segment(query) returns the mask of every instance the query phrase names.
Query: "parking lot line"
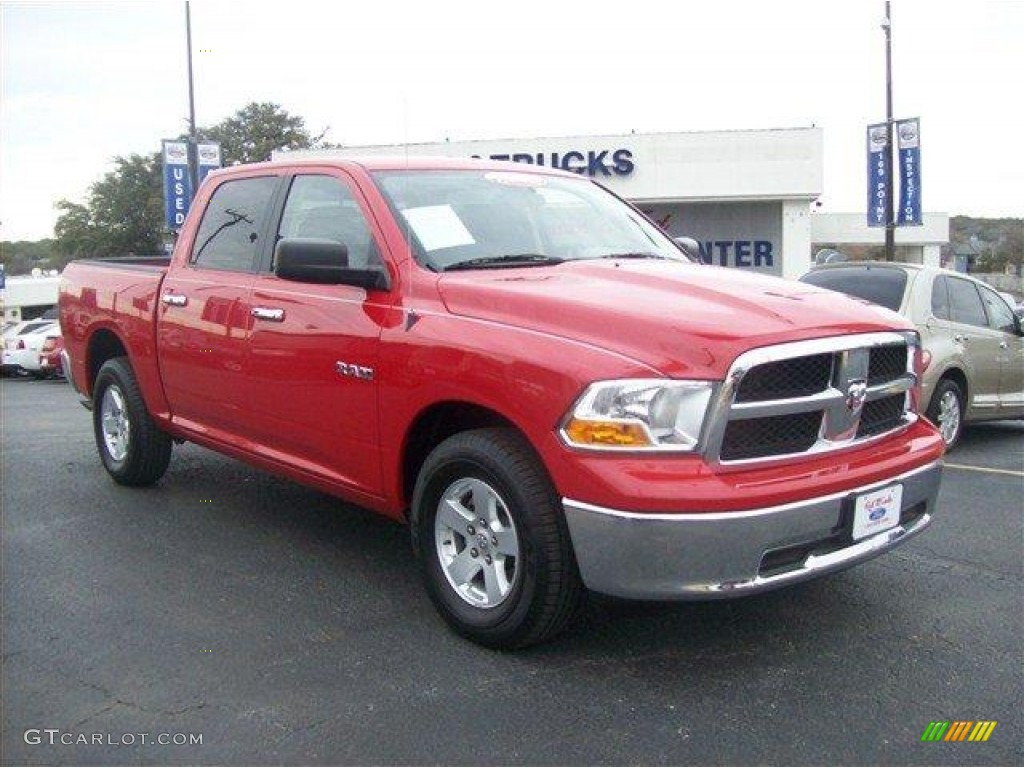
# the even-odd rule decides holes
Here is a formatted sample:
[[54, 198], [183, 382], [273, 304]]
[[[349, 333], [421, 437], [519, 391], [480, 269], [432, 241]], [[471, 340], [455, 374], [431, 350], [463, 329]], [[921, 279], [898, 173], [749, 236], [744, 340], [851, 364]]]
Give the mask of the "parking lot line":
[[1020, 477], [1024, 477], [1024, 471], [1010, 470], [998, 468], [982, 467], [949, 463], [944, 464], [944, 468], [972, 471], [985, 473], [1000, 474]]

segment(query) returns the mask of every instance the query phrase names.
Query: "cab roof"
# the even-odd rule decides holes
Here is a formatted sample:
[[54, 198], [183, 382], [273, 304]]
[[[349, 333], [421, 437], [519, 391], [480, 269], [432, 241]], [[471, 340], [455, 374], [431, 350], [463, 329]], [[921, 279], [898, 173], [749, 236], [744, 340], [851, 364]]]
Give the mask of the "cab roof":
[[489, 170], [557, 176], [571, 178], [585, 178], [576, 173], [532, 164], [467, 157], [454, 158], [437, 156], [366, 155], [356, 156], [325, 155], [321, 157], [310, 158], [282, 159], [260, 163], [238, 165], [212, 171], [211, 175], [225, 175], [244, 171], [248, 172], [262, 170], [275, 171], [314, 167], [335, 167], [345, 169], [359, 168], [365, 171], [426, 170]]

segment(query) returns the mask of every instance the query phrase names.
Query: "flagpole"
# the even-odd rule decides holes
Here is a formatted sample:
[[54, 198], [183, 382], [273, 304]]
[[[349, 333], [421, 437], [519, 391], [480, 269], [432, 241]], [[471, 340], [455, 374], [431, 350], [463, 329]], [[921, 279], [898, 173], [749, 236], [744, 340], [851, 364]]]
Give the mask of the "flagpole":
[[197, 137], [195, 113], [191, 31], [190, 10], [190, 3], [186, 0], [185, 4], [186, 20], [187, 56], [188, 79], [189, 117], [188, 162], [189, 174], [193, 197], [198, 186], [198, 176]]
[[885, 19], [882, 24], [886, 41], [886, 172], [885, 180], [886, 188], [885, 261], [895, 261], [895, 204], [894, 197], [895, 191], [894, 176], [895, 172], [894, 153], [894, 141], [895, 137], [893, 115], [891, 30], [890, 0], [886, 0], [885, 9]]

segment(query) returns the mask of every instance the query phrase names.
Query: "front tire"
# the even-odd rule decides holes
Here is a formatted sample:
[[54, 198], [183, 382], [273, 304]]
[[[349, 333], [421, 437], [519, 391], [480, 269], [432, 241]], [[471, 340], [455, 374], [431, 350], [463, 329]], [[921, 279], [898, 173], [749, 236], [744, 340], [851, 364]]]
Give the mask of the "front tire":
[[413, 498], [411, 527], [414, 545], [428, 592], [438, 611], [456, 632], [485, 646], [502, 649], [520, 648], [547, 640], [568, 626], [582, 604], [584, 593], [559, 499], [538, 457], [520, 434], [510, 429], [490, 428], [459, 433], [440, 444], [428, 457], [419, 474]]
[[926, 414], [927, 418], [939, 429], [945, 443], [947, 452], [952, 451], [959, 441], [963, 430], [965, 398], [960, 388], [955, 381], [948, 379], [942, 379], [937, 386]]
[[93, 395], [93, 418], [95, 439], [102, 463], [113, 479], [120, 484], [128, 486], [143, 486], [155, 483], [165, 472], [171, 459], [172, 439], [157, 427], [146, 407], [132, 369], [125, 357], [110, 359], [101, 367], [96, 379]]

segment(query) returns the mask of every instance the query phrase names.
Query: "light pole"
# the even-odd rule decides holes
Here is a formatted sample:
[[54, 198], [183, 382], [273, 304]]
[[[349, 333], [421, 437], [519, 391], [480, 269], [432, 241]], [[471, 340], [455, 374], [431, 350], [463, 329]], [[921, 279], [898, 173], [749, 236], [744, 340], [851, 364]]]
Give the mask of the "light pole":
[[894, 177], [894, 135], [892, 83], [892, 58], [890, 0], [886, 0], [885, 9], [885, 18], [881, 25], [885, 33], [886, 47], [886, 174], [885, 178], [886, 192], [885, 260], [890, 262], [895, 260], [895, 207], [894, 196], [895, 192]]
[[188, 79], [189, 117], [188, 163], [192, 193], [194, 197], [198, 184], [198, 169], [197, 142], [194, 97], [190, 11], [190, 3], [186, 0], [185, 4], [186, 20], [187, 56]]

